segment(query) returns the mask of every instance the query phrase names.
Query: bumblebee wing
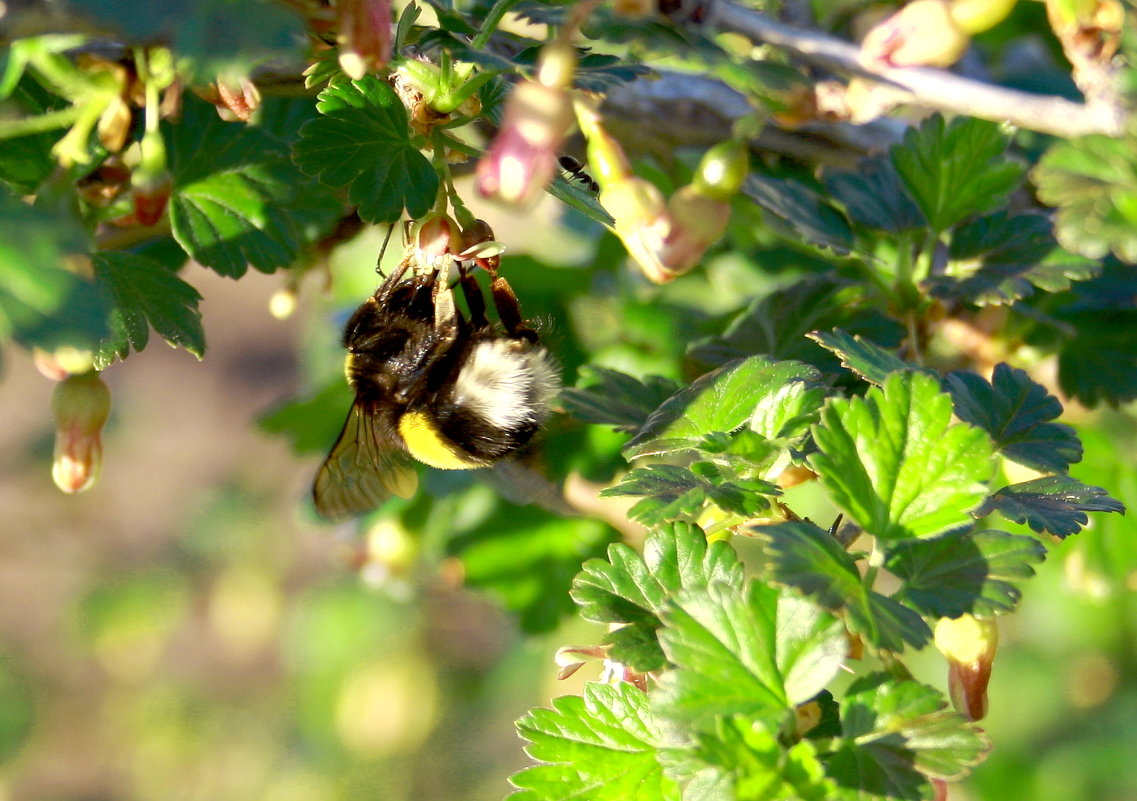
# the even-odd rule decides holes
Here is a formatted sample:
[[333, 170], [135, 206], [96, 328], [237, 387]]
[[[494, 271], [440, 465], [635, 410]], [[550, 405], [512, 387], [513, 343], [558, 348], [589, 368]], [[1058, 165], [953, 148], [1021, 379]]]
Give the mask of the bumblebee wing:
[[412, 460], [381, 430], [378, 419], [361, 402], [356, 401], [350, 410], [339, 437], [317, 475], [312, 490], [313, 501], [319, 514], [330, 520], [340, 520], [372, 510], [392, 495], [409, 499], [417, 489], [418, 479]]

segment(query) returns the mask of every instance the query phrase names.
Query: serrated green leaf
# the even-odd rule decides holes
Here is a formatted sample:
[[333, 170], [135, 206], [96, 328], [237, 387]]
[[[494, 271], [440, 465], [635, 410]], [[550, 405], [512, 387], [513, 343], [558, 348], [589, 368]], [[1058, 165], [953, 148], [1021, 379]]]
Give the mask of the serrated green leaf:
[[[817, 411], [822, 397], [820, 389], [805, 396], [804, 387], [794, 388], [790, 385], [802, 383], [809, 384], [819, 381], [820, 376], [814, 367], [793, 362], [774, 362], [763, 357], [753, 357], [726, 365], [703, 376], [668, 399], [653, 412], [624, 450], [625, 456], [632, 459], [693, 448], [706, 434], [714, 432], [730, 433], [746, 425], [756, 416], [763, 430], [757, 432], [768, 437], [786, 435], [782, 409], [792, 409], [788, 419], [798, 419], [798, 428], [805, 428], [801, 419]], [[796, 393], [796, 404], [787, 404], [786, 397]]]
[[347, 187], [351, 203], [357, 205], [359, 216], [368, 223], [394, 223], [405, 211], [413, 220], [425, 215], [435, 203], [439, 178], [430, 163], [411, 142], [406, 110], [392, 88], [385, 82], [371, 75], [356, 81], [336, 80], [320, 93], [317, 107], [323, 116], [304, 125], [300, 132], [301, 138], [294, 148], [294, 160], [306, 174], [317, 176], [322, 183], [334, 187]]
[[302, 181], [289, 159], [287, 148], [264, 130], [239, 123], [224, 123], [210, 105], [187, 97], [181, 122], [170, 127], [169, 142], [173, 188], [168, 207], [173, 235], [185, 251], [199, 263], [229, 277], [241, 277], [250, 265], [264, 273], [291, 264], [299, 252], [300, 242], [286, 209]]
[[931, 632], [920, 616], [865, 585], [852, 558], [832, 535], [809, 522], [796, 521], [774, 525], [754, 526], [753, 531], [767, 543], [768, 575], [773, 582], [796, 589], [830, 611], [845, 610], [851, 631], [860, 634], [871, 646], [900, 653], [906, 643], [920, 648], [931, 639]]
[[96, 355], [95, 366], [101, 369], [113, 362], [115, 358], [125, 359], [131, 350], [140, 351], [148, 344], [150, 327], [172, 346], [184, 348], [200, 359], [204, 354], [205, 340], [198, 304], [202, 295], [159, 262], [139, 255], [122, 252], [104, 252], [93, 255], [92, 260], [97, 280], [108, 289], [114, 304], [110, 317], [112, 333], [101, 345]]
[[1010, 215], [1004, 210], [975, 220], [960, 227], [953, 234], [946, 274], [932, 276], [925, 283], [934, 296], [980, 305], [1007, 304], [1032, 296], [1037, 288], [1050, 293], [1069, 289], [1071, 282], [1089, 280], [1101, 271], [1101, 263], [1063, 250], [1054, 238], [1050, 219], [1042, 214], [1032, 213]]
[[834, 329], [830, 332], [815, 331], [808, 333], [808, 337], [839, 357], [842, 365], [873, 384], [882, 385], [889, 374], [900, 371], [918, 371], [935, 374], [916, 364], [902, 359], [895, 353], [864, 339], [858, 335], [852, 335], [839, 329]]
[[1091, 258], [1101, 258], [1111, 251], [1124, 262], [1137, 263], [1137, 164], [1132, 136], [1118, 138], [1101, 135], [1092, 135], [1077, 139], [1056, 142], [1042, 158], [1031, 174], [1041, 201], [1058, 209], [1055, 222], [1057, 237], [1065, 248]]
[[809, 332], [838, 327], [852, 334], [857, 334], [884, 347], [893, 347], [899, 344], [905, 333], [901, 325], [881, 312], [876, 301], [863, 286], [827, 275], [810, 277], [756, 300], [730, 324], [722, 336], [697, 343], [691, 349], [691, 356], [708, 363], [717, 364], [754, 354], [761, 354], [775, 360], [792, 360], [814, 365], [824, 373], [847, 377], [835, 356], [806, 337]]
[[980, 427], [990, 434], [997, 449], [1009, 459], [1030, 468], [1045, 472], [1065, 472], [1071, 463], [1081, 461], [1082, 447], [1075, 431], [1066, 425], [1049, 422], [1061, 414], [1062, 404], [1023, 370], [1001, 363], [995, 367], [991, 383], [972, 371], [955, 371], [945, 376], [944, 387], [952, 397], [956, 414], [961, 420]]
[[628, 511], [629, 518], [650, 527], [677, 520], [694, 521], [702, 512], [704, 503], [708, 502], [725, 511], [744, 517], [751, 517], [771, 507], [770, 497], [780, 495], [781, 491], [776, 485], [757, 479], [736, 478], [728, 471], [708, 462], [691, 465], [700, 471], [677, 465], [660, 464], [634, 469], [624, 476], [619, 483], [602, 491], [602, 497], [625, 496], [645, 496]]
[[908, 540], [890, 544], [886, 550], [885, 568], [904, 583], [892, 597], [928, 616], [956, 618], [964, 614], [987, 616], [1012, 610], [1022, 595], [1016, 583], [1034, 575], [1033, 565], [1044, 561], [1046, 550], [1036, 539], [995, 530], [954, 532], [932, 540]]
[[996, 123], [969, 117], [956, 117], [946, 125], [943, 117], [937, 114], [924, 121], [918, 129], [908, 129], [902, 144], [894, 146], [889, 154], [907, 190], [933, 230], [942, 232], [971, 216], [996, 209], [1020, 183], [1024, 175], [1023, 167], [1005, 157], [1008, 139]]
[[1099, 487], [1083, 484], [1070, 476], [1058, 475], [1041, 478], [1004, 487], [990, 496], [975, 515], [982, 517], [996, 511], [1013, 522], [1024, 523], [1037, 532], [1046, 532], [1062, 538], [1076, 533], [1089, 522], [1086, 512], [1125, 512], [1125, 506], [1109, 496], [1106, 490]]
[[842, 703], [842, 743], [827, 761], [827, 773], [841, 787], [841, 799], [931, 799], [928, 777], [954, 781], [968, 774], [971, 767], [983, 759], [991, 744], [983, 731], [948, 708], [943, 696], [934, 689], [914, 681], [895, 681], [880, 673], [863, 677], [851, 685]]
[[0, 186], [0, 338], [11, 338], [28, 347], [36, 346], [51, 351], [64, 346], [93, 352], [109, 331], [110, 302], [103, 287], [61, 267], [67, 257], [87, 252], [86, 232], [69, 213], [27, 204]]
[[864, 398], [832, 399], [823, 410], [821, 422], [813, 429], [819, 452], [809, 456], [809, 463], [838, 503], [867, 532], [884, 540], [934, 536], [967, 524], [971, 519], [969, 513], [983, 501], [994, 468], [991, 441], [985, 432], [966, 424], [951, 425], [952, 406], [950, 396], [940, 392], [935, 378], [921, 373], [895, 373], [887, 378], [882, 388], [872, 387]]
[[643, 381], [615, 370], [592, 365], [582, 368], [582, 373], [591, 374], [597, 382], [583, 388], [567, 388], [562, 391], [561, 400], [568, 412], [582, 422], [612, 425], [618, 430], [629, 432], [639, 429], [651, 413], [680, 388], [673, 380], [657, 376], [648, 376]]
[[666, 656], [677, 667], [663, 675], [653, 701], [660, 716], [698, 728], [709, 728], [717, 715], [746, 715], [778, 727], [795, 705], [811, 699], [830, 681], [844, 658], [848, 647], [843, 623], [798, 596], [754, 582], [742, 591], [715, 583], [702, 591], [684, 591], [664, 615], [659, 637]]
[[695, 732], [692, 746], [685, 749], [668, 749], [659, 753], [665, 772], [680, 784], [684, 801], [782, 801], [793, 798], [802, 801], [826, 801], [837, 789], [825, 776], [824, 769], [812, 743], [804, 740], [786, 749], [763, 723], [739, 716], [716, 720], [713, 732]]
[[760, 176], [752, 173], [745, 180], [741, 192], [768, 213], [767, 222], [774, 230], [795, 241], [803, 239], [813, 245], [831, 250], [840, 255], [849, 254], [853, 244], [852, 230], [843, 214], [821, 196], [803, 184], [788, 179]]
[[[661, 624], [659, 616], [671, 597], [684, 589], [705, 588], [710, 582], [719, 582], [739, 590], [743, 581], [743, 572], [734, 550], [723, 541], [708, 546], [704, 532], [692, 524], [675, 523], [650, 532], [644, 543], [642, 557], [623, 543], [609, 546], [607, 560], [594, 559], [584, 563], [581, 573], [574, 580], [571, 595], [584, 619], [602, 623], [622, 625], [605, 640], [612, 643], [611, 658], [629, 665], [639, 672], [657, 670], [665, 665], [663, 653], [655, 639], [655, 632]], [[625, 643], [634, 644], [634, 648], [623, 647]]]
[[860, 160], [855, 171], [827, 171], [825, 177], [826, 188], [841, 202], [852, 219], [865, 226], [893, 233], [898, 233], [922, 226], [925, 222], [922, 214], [906, 191], [894, 164], [887, 154], [880, 154]]
[[673, 781], [664, 775], [655, 755], [665, 742], [645, 693], [629, 684], [621, 683], [614, 685], [591, 683], [585, 686], [584, 696], [563, 696], [554, 700], [552, 709], [533, 709], [517, 722], [518, 733], [528, 742], [527, 753], [542, 764], [526, 768], [510, 777], [517, 791], [508, 797], [513, 801], [567, 801], [586, 798], [592, 801], [679, 801], [678, 789]]

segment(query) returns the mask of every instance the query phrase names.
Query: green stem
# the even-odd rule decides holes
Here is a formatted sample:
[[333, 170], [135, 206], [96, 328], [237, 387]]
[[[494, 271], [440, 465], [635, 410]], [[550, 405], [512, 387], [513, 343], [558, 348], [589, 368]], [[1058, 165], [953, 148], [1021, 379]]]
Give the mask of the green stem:
[[482, 28], [471, 41], [471, 46], [475, 49], [480, 49], [485, 46], [505, 15], [517, 4], [518, 0], [497, 0], [485, 18]]
[[32, 117], [0, 121], [0, 140], [29, 135], [72, 126], [82, 115], [82, 106], [76, 105], [67, 108], [45, 113]]

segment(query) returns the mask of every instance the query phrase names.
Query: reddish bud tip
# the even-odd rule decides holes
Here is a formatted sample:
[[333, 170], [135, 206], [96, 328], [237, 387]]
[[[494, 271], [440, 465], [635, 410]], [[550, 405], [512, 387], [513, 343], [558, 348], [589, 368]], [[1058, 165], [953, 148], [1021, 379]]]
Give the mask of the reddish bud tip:
[[56, 425], [56, 434], [52, 475], [57, 486], [64, 492], [71, 494], [86, 490], [94, 484], [100, 470], [102, 457], [101, 431], [109, 415], [111, 400], [109, 390], [98, 374], [92, 371], [83, 375], [71, 376], [57, 384], [52, 396], [52, 407]]

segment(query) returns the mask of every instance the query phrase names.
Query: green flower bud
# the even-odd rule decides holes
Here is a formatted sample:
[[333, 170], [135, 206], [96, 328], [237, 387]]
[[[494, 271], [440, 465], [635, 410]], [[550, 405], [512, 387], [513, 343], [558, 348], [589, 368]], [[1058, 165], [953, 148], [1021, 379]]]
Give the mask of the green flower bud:
[[700, 162], [692, 183], [696, 190], [705, 196], [717, 200], [726, 201], [738, 193], [749, 172], [749, 155], [745, 143], [734, 139], [714, 146], [708, 150]]
[[109, 390], [98, 374], [94, 371], [81, 375], [73, 375], [58, 383], [52, 395], [52, 407], [56, 425], [56, 434], [52, 475], [57, 486], [65, 493], [74, 494], [90, 488], [96, 480], [101, 466], [102, 454], [101, 431], [109, 415], [111, 399]]

